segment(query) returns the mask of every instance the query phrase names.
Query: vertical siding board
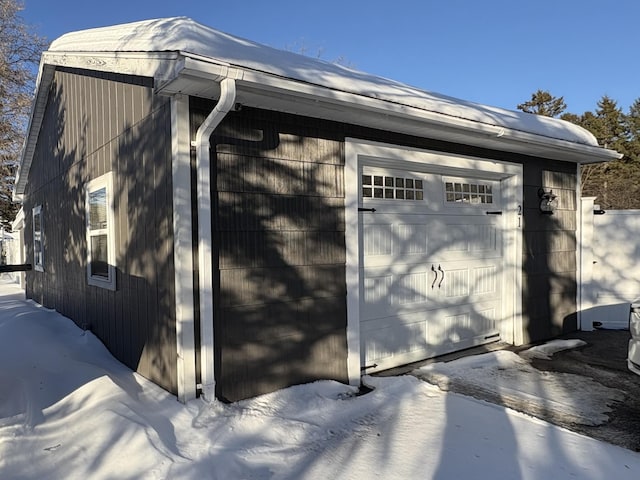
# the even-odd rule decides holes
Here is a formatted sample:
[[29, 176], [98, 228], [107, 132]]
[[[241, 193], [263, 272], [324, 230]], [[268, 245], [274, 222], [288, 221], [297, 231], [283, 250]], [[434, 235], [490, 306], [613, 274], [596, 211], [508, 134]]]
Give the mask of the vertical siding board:
[[[575, 297], [577, 288], [575, 251], [576, 241], [576, 214], [575, 191], [577, 180], [574, 165], [538, 160], [525, 164], [524, 206], [523, 257], [524, 274], [523, 299], [526, 328], [524, 335], [525, 341], [538, 341], [575, 330], [577, 326], [575, 313], [577, 308]], [[551, 190], [560, 197], [559, 209], [552, 215], [540, 214], [538, 191], [539, 187], [547, 191]]]
[[[173, 275], [173, 256], [156, 252], [156, 235], [162, 235], [163, 248], [166, 253], [171, 242], [163, 214], [170, 215], [171, 197], [166, 177], [170, 170], [170, 135], [169, 116], [164, 112], [155, 120], [149, 119], [154, 101], [149, 82], [117, 74], [108, 80], [103, 75], [62, 68], [56, 72], [28, 182], [25, 206], [30, 221], [30, 204], [46, 203], [45, 212], [50, 212], [45, 227], [45, 273], [31, 272], [27, 275], [28, 296], [47, 306], [56, 308], [74, 320], [79, 326], [90, 325], [94, 332], [121, 361], [171, 391], [176, 390], [175, 359], [175, 336], [171, 338], [173, 299], [159, 284]], [[86, 182], [109, 171], [114, 171], [114, 192], [116, 207], [117, 291], [110, 291], [86, 285], [86, 246], [84, 193]], [[32, 241], [31, 228], [25, 230], [27, 241]], [[156, 170], [154, 163], [157, 159], [161, 163]], [[31, 259], [34, 252], [26, 245]], [[162, 105], [169, 104], [162, 98]]]
[[[340, 151], [339, 146], [320, 151], [318, 137], [326, 135], [316, 121], [259, 111], [229, 116], [220, 127], [222, 134], [214, 141], [217, 154], [217, 190], [218, 198], [215, 241], [220, 247], [218, 260], [220, 269], [219, 297], [223, 300], [216, 317], [215, 331], [221, 356], [217, 379], [219, 394], [224, 398], [234, 400], [295, 383], [321, 378], [346, 379], [346, 312], [344, 278], [344, 255], [335, 251], [344, 248], [343, 232], [344, 226], [337, 227], [336, 222], [317, 220], [316, 213], [345, 205], [341, 174], [343, 158], [335, 159], [324, 150]], [[343, 314], [330, 316], [311, 314], [315, 310], [325, 313], [323, 295], [330, 295], [329, 300]], [[336, 268], [329, 275], [322, 276], [320, 263], [337, 261]], [[315, 279], [321, 277], [336, 289], [314, 288]], [[333, 338], [333, 331], [340, 331], [338, 343]], [[330, 157], [330, 162], [324, 163], [325, 157]]]

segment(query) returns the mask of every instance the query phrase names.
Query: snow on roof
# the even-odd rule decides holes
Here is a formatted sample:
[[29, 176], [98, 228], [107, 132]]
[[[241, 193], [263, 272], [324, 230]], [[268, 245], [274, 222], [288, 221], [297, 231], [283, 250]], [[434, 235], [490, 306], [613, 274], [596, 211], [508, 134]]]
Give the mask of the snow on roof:
[[565, 121], [531, 114], [478, 104], [426, 91], [398, 82], [291, 52], [280, 50], [227, 34], [203, 25], [185, 17], [175, 17], [150, 20], [68, 33], [55, 40], [49, 48], [49, 52], [164, 52], [173, 51], [205, 57], [236, 66], [324, 87], [408, 106], [453, 117], [516, 130], [584, 145], [598, 146], [596, 138], [587, 130]]

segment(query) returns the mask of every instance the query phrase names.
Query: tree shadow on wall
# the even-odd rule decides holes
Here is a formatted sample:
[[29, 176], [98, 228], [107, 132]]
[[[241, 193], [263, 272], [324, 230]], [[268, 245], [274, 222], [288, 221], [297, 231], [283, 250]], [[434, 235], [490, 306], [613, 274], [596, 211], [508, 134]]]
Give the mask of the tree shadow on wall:
[[328, 378], [346, 382], [346, 307], [343, 163], [343, 146], [332, 132], [321, 131], [318, 125], [304, 126], [309, 120], [244, 109], [241, 113], [229, 115], [215, 133], [211, 140], [215, 167], [212, 172], [213, 198], [214, 272], [218, 273], [214, 295], [217, 396], [229, 400], [236, 400], [293, 384]]
[[[122, 76], [97, 73], [80, 78], [76, 73], [56, 72], [31, 172], [27, 198], [29, 203], [43, 202], [44, 219], [45, 271], [28, 273], [27, 290], [28, 296], [70, 318], [81, 328], [91, 330], [119, 361], [171, 391], [175, 391], [175, 328], [172, 223], [170, 107], [168, 99], [155, 98], [144, 85], [124, 83]], [[88, 182], [110, 172], [113, 176], [116, 248], [116, 290], [87, 285], [87, 269], [86, 191]], [[28, 258], [32, 258], [32, 232], [28, 227], [25, 232]], [[89, 90], [96, 95], [81, 95]]]

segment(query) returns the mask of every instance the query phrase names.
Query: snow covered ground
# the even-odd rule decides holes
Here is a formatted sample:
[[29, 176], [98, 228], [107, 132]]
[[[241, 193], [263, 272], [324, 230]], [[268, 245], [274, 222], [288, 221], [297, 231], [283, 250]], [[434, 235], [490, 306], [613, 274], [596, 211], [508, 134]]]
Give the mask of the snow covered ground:
[[[136, 479], [140, 478], [203, 479], [481, 479], [640, 479], [640, 455], [545, 423], [513, 411], [442, 390], [412, 376], [364, 379], [374, 391], [358, 397], [352, 387], [328, 381], [293, 387], [231, 405], [196, 400], [182, 406], [170, 395], [118, 363], [90, 332], [84, 332], [63, 316], [26, 301], [15, 285], [0, 285], [0, 479]], [[472, 376], [486, 366], [498, 363], [502, 372], [524, 367], [512, 356], [487, 354], [451, 364], [455, 374]], [[516, 390], [518, 377], [503, 376], [499, 386]], [[444, 376], [443, 363], [432, 367]]]

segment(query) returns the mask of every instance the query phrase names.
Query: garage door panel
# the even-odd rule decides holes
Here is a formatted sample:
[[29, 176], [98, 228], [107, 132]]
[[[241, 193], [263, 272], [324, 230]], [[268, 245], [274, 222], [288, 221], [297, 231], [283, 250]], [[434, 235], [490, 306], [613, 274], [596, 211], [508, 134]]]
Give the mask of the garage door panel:
[[407, 312], [419, 310], [423, 310], [429, 306], [432, 294], [431, 281], [432, 273], [427, 270], [424, 265], [413, 265], [410, 270], [405, 270], [403, 265], [395, 265], [391, 269], [369, 269], [362, 275], [363, 279], [361, 316], [362, 320], [388, 315], [394, 312]]
[[386, 265], [396, 262], [408, 263], [419, 262], [428, 257], [429, 232], [425, 217], [416, 215], [395, 217], [391, 215], [367, 215], [363, 222], [363, 247], [365, 266]]
[[477, 304], [467, 304], [418, 312], [401, 314], [367, 321], [361, 324], [361, 334], [368, 339], [363, 345], [361, 352], [363, 365], [367, 367], [367, 372], [374, 372], [400, 365], [478, 345], [499, 339], [499, 331], [497, 327], [497, 320], [500, 314], [500, 305], [494, 301]]
[[[502, 314], [503, 242], [500, 209], [500, 181], [474, 178], [446, 177], [441, 175], [364, 167], [362, 180], [371, 183], [362, 186], [360, 225], [360, 304], [361, 360], [369, 369], [380, 370], [499, 339], [497, 326]], [[407, 184], [416, 191], [407, 194]], [[419, 196], [417, 186], [421, 187]]]
[[497, 218], [488, 216], [443, 217], [439, 215], [388, 215], [375, 213], [375, 214], [363, 216], [363, 256], [362, 261], [364, 266], [381, 266], [396, 263], [410, 264], [438, 260], [466, 260], [470, 258], [502, 258], [502, 241]]
[[441, 217], [431, 220], [428, 228], [431, 232], [430, 252], [439, 259], [448, 260], [462, 260], [470, 258], [502, 258], [502, 243], [497, 218], [490, 216], [465, 216], [463, 217]]
[[368, 366], [374, 371], [398, 361], [403, 361], [407, 358], [419, 357], [429, 346], [426, 341], [427, 335], [427, 324], [424, 318], [404, 315], [386, 319], [388, 321], [380, 321], [362, 324], [362, 332], [368, 339], [366, 350], [362, 350], [362, 359], [363, 365]]

